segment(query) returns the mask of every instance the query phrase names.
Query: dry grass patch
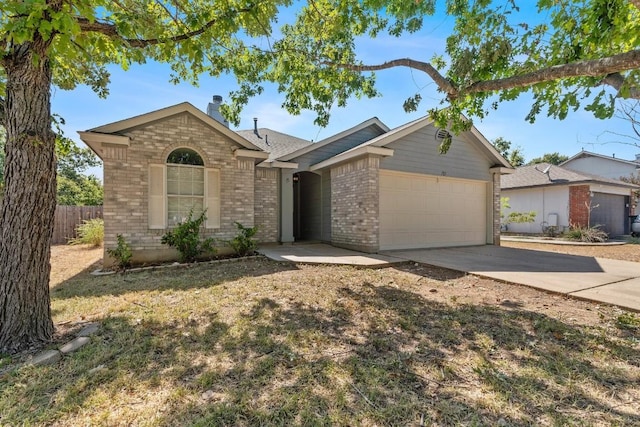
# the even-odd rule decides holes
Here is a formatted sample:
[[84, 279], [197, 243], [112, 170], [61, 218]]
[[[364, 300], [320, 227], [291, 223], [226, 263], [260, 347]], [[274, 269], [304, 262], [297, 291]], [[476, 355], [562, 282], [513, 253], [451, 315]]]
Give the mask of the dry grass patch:
[[52, 367], [26, 367], [0, 377], [0, 424], [107, 425], [439, 425], [640, 425], [640, 337], [635, 327], [618, 327], [620, 315], [631, 316], [625, 323], [633, 326], [634, 314], [446, 270], [413, 264], [381, 269], [364, 269], [336, 266], [297, 266], [258, 259], [226, 264], [204, 264], [186, 268], [97, 277], [81, 274], [51, 288], [56, 323], [99, 320], [103, 328], [91, 343]]

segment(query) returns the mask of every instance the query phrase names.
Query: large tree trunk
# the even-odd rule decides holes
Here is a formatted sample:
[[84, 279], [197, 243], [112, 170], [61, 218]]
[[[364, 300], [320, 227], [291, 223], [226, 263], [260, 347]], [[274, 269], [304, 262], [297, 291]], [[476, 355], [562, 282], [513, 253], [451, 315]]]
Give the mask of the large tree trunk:
[[36, 37], [34, 41], [9, 47], [9, 53], [0, 53], [0, 57], [6, 73], [6, 93], [3, 123], [6, 129], [6, 140], [5, 183], [4, 196], [0, 204], [0, 353], [11, 353], [50, 341], [53, 334], [49, 295], [50, 251], [56, 200], [56, 180], [55, 137], [51, 130], [50, 98], [51, 70], [47, 55], [48, 43]]

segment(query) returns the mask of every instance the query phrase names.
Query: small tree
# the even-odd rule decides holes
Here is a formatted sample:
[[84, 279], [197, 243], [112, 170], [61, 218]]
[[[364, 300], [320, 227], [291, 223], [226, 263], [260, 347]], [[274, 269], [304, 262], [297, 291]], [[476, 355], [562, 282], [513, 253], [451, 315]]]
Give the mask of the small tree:
[[107, 249], [107, 254], [113, 258], [116, 262], [118, 266], [121, 270], [125, 270], [131, 265], [132, 253], [130, 246], [122, 235], [118, 233], [117, 238], [117, 244], [116, 248], [111, 248]]
[[161, 242], [177, 249], [180, 254], [180, 260], [183, 262], [193, 262], [199, 256], [206, 252], [210, 252], [214, 251], [213, 242], [213, 238], [200, 239], [200, 230], [206, 219], [205, 212], [201, 213], [198, 218], [193, 219], [193, 210], [191, 210], [187, 218], [176, 227], [162, 236]]

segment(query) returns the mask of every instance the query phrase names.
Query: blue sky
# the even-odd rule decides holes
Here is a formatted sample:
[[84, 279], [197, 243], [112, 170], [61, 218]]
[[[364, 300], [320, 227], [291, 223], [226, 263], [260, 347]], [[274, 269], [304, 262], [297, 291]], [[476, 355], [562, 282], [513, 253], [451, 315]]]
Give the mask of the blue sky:
[[[67, 123], [63, 128], [66, 134], [81, 145], [77, 132], [186, 101], [204, 111], [215, 93], [227, 98], [228, 93], [238, 87], [232, 75], [219, 78], [202, 77], [199, 88], [184, 84], [175, 85], [168, 82], [170, 71], [167, 65], [149, 63], [133, 66], [126, 72], [116, 67], [112, 68], [110, 94], [107, 99], [101, 99], [85, 86], [72, 91], [54, 90], [52, 98], [52, 111], [61, 115]], [[314, 141], [323, 139], [375, 116], [392, 128], [424, 115], [429, 108], [439, 105], [440, 97], [433, 82], [424, 74], [403, 67], [377, 72], [378, 89], [383, 96], [373, 99], [351, 100], [346, 108], [333, 110], [329, 127], [321, 128], [313, 124], [314, 113], [306, 112], [298, 116], [291, 116], [280, 108], [283, 97], [271, 86], [259, 97], [252, 99], [242, 114], [239, 129], [252, 128], [254, 116], [259, 119], [259, 125]], [[618, 119], [600, 120], [581, 110], [571, 114], [563, 121], [546, 118], [543, 113], [532, 125], [524, 120], [530, 105], [530, 98], [522, 96], [519, 100], [501, 104], [499, 108], [482, 121], [474, 120], [476, 127], [490, 140], [502, 137], [512, 142], [512, 147], [521, 147], [527, 161], [548, 152], [557, 152], [571, 156], [583, 149], [624, 159], [633, 159], [636, 153], [640, 154], [640, 147], [608, 142], [620, 139], [606, 132], [631, 134], [630, 123]], [[427, 60], [434, 54], [443, 52], [445, 38], [452, 24], [446, 18], [434, 17], [429, 19], [420, 33], [401, 37], [380, 37], [374, 40], [362, 39], [357, 50], [365, 63], [379, 63], [387, 60], [405, 57]], [[423, 100], [418, 111], [410, 114], [403, 112], [402, 101], [416, 93], [421, 93]], [[101, 171], [93, 170], [96, 175], [101, 176]]]

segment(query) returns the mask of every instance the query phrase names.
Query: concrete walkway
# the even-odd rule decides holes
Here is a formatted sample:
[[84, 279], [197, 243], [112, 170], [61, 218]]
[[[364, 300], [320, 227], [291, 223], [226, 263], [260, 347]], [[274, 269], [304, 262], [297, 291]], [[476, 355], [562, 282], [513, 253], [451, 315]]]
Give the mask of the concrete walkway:
[[307, 263], [362, 265], [371, 266], [382, 266], [405, 261], [411, 261], [443, 267], [508, 282], [515, 283], [583, 299], [607, 303], [640, 312], [640, 263], [521, 249], [491, 246], [482, 246], [455, 248], [388, 251], [381, 254], [366, 254], [333, 247], [325, 244], [294, 244], [296, 245], [268, 246], [258, 251], [273, 260]]

